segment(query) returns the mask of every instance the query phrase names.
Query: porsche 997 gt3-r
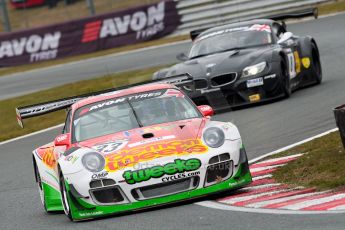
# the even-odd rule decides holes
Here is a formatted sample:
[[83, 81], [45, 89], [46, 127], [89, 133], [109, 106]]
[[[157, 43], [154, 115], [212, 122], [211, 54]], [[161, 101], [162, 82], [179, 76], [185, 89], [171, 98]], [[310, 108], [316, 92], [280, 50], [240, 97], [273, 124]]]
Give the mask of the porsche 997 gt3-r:
[[47, 212], [63, 210], [72, 221], [93, 218], [175, 202], [242, 187], [250, 183], [251, 179], [245, 150], [238, 130], [233, 124], [209, 120], [214, 111], [208, 106], [197, 106], [182, 92], [172, 84], [156, 83], [114, 91], [90, 97], [79, 96], [17, 109], [19, 122], [22, 126], [22, 119], [61, 109], [68, 108], [67, 118], [62, 133], [56, 137], [54, 141], [38, 148], [33, 151], [33, 161], [35, 176], [43, 206]]

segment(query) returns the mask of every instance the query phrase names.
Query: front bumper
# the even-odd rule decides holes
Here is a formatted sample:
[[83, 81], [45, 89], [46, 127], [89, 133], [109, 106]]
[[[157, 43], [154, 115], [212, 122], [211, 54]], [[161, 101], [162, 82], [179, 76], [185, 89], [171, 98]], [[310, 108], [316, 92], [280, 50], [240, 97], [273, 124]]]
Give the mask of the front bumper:
[[[238, 74], [235, 80], [219, 87], [212, 85], [212, 78], [198, 78], [197, 80], [201, 80], [205, 81], [203, 88], [199, 90], [196, 86], [196, 91], [184, 90], [189, 97], [198, 105], [208, 104], [216, 111], [248, 105], [255, 103], [276, 99], [284, 96], [284, 91], [282, 86], [284, 83], [283, 77], [278, 63], [270, 63], [268, 69], [261, 73], [255, 76], [243, 78]], [[248, 86], [247, 82], [255, 79], [262, 79], [262, 84], [255, 86]]]
[[140, 201], [130, 203], [113, 205], [93, 205], [82, 200], [84, 199], [73, 196], [70, 189], [70, 186], [67, 186], [68, 194], [70, 202], [71, 213], [74, 220], [81, 220], [95, 218], [109, 215], [122, 213], [137, 210], [145, 209], [157, 206], [164, 205], [180, 201], [187, 200], [216, 193], [222, 192], [239, 188], [249, 184], [252, 180], [248, 164], [247, 162], [240, 164], [235, 176], [234, 175], [228, 179], [210, 186], [179, 193]]

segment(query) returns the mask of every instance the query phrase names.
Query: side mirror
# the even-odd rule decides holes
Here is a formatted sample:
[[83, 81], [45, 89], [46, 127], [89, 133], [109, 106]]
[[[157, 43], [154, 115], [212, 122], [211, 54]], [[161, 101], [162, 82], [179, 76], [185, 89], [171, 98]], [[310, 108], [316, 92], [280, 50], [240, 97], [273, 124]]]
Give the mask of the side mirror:
[[214, 111], [211, 106], [207, 105], [202, 105], [198, 106], [198, 108], [203, 115], [203, 116], [207, 117], [205, 116], [212, 116], [214, 115]]
[[56, 137], [54, 141], [54, 145], [57, 146], [69, 146], [71, 144], [70, 139], [70, 133], [65, 133], [67, 134], [61, 134]]
[[187, 61], [188, 59], [187, 55], [184, 53], [179, 53], [176, 57], [178, 60], [183, 61]]
[[277, 43], [280, 44], [284, 43], [285, 42], [293, 37], [293, 34], [290, 32], [285, 32], [281, 38], [279, 39]]

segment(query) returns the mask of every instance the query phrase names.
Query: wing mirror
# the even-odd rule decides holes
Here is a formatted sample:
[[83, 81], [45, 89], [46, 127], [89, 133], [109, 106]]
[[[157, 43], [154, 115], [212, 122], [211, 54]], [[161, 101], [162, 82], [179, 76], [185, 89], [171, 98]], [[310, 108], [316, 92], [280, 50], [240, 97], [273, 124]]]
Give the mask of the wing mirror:
[[70, 133], [65, 133], [67, 134], [61, 134], [56, 137], [54, 141], [54, 145], [57, 146], [69, 146], [71, 144], [70, 139]]
[[179, 53], [176, 57], [178, 60], [183, 61], [187, 61], [188, 59], [187, 55], [184, 53]]
[[293, 34], [290, 32], [285, 32], [281, 38], [279, 39], [277, 43], [280, 44], [285, 43], [285, 42], [293, 37]]
[[199, 111], [206, 117], [207, 116], [212, 116], [214, 115], [214, 111], [211, 106], [207, 105], [202, 105], [198, 106]]

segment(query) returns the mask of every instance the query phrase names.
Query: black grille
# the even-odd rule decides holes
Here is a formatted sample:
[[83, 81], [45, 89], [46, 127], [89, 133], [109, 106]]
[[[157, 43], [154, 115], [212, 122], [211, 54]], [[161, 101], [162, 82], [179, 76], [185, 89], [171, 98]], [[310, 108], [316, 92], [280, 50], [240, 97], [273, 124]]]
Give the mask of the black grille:
[[231, 73], [227, 74], [216, 76], [211, 79], [211, 84], [214, 88], [215, 87], [226, 85], [231, 83], [235, 81], [237, 76], [237, 73]]
[[232, 173], [232, 161], [227, 161], [216, 164], [214, 164], [208, 167], [207, 170], [206, 181], [207, 183], [220, 182], [225, 178], [229, 177], [230, 173]]
[[[138, 188], [137, 189], [132, 191], [132, 195], [137, 199], [147, 199], [151, 198], [164, 196], [173, 194], [186, 191], [193, 189], [197, 187], [199, 183], [199, 177], [189, 177], [191, 178], [187, 178], [170, 182], [157, 184], [144, 187]], [[141, 193], [142, 197], [139, 195]]]
[[105, 204], [114, 203], [119, 203], [124, 201], [124, 198], [121, 193], [118, 187], [106, 187], [106, 188], [102, 188], [94, 190], [91, 191], [93, 198], [99, 203]]
[[102, 187], [102, 183], [101, 180], [94, 180], [90, 182], [90, 188], [93, 188]]
[[204, 89], [208, 87], [208, 84], [206, 79], [196, 79], [194, 80], [195, 88], [198, 89]]
[[95, 188], [109, 186], [114, 185], [116, 182], [114, 180], [110, 179], [101, 179], [97, 180], [92, 180], [90, 183], [90, 188]]

